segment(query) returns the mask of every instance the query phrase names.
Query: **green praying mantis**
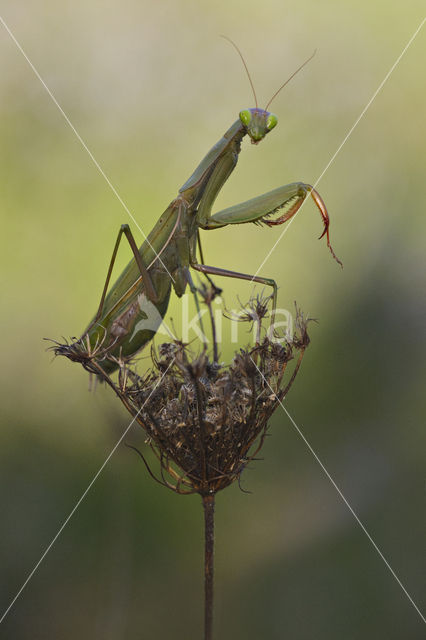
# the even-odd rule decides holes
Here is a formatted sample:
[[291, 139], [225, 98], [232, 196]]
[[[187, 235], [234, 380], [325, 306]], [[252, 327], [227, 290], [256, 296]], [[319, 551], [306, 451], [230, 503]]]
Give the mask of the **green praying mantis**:
[[[270, 227], [283, 224], [294, 216], [308, 195], [312, 197], [322, 217], [324, 228], [321, 238], [326, 234], [327, 244], [334, 258], [341, 264], [331, 248], [329, 237], [329, 217], [325, 204], [318, 192], [309, 184], [296, 182], [279, 187], [269, 192], [214, 213], [212, 209], [217, 196], [237, 164], [243, 138], [247, 136], [255, 146], [278, 124], [277, 116], [267, 110], [271, 102], [291, 79], [313, 56], [304, 62], [277, 91], [264, 109], [258, 107], [257, 98], [244, 58], [236, 45], [230, 41], [237, 50], [246, 69], [257, 106], [240, 111], [238, 118], [206, 155], [161, 216], [139, 249], [129, 227], [126, 223], [120, 228], [111, 259], [98, 310], [79, 341], [58, 347], [55, 351], [84, 364], [93, 358], [107, 375], [119, 367], [119, 362], [133, 357], [155, 334], [157, 327], [146, 326], [147, 309], [154, 309], [161, 322], [167, 310], [172, 288], [180, 298], [187, 288], [196, 291], [190, 272], [193, 269], [207, 276], [226, 276], [263, 284], [272, 287], [272, 315], [277, 306], [277, 286], [274, 279], [232, 271], [204, 263], [199, 230], [212, 230], [229, 225], [251, 223], [263, 223]], [[122, 237], [127, 239], [134, 257], [108, 292], [114, 264]], [[285, 213], [275, 218], [271, 217], [285, 207]]]

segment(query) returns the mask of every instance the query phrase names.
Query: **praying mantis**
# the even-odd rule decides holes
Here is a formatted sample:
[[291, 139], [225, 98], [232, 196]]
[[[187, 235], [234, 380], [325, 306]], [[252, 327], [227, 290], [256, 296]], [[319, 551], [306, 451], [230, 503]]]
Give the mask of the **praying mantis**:
[[[341, 264], [331, 248], [329, 237], [329, 216], [324, 202], [318, 192], [309, 184], [296, 182], [279, 187], [264, 194], [214, 213], [212, 209], [217, 196], [237, 164], [243, 138], [247, 135], [253, 145], [258, 145], [277, 124], [277, 116], [268, 110], [270, 103], [286, 84], [313, 56], [304, 62], [276, 92], [264, 109], [258, 107], [257, 97], [244, 59], [237, 46], [230, 41], [240, 55], [248, 75], [255, 99], [255, 107], [241, 110], [236, 120], [207, 154], [160, 217], [153, 229], [139, 249], [128, 224], [123, 224], [118, 233], [97, 313], [80, 339], [72, 344], [59, 347], [56, 352], [83, 363], [93, 358], [107, 375], [118, 368], [120, 361], [131, 359], [155, 335], [156, 327], [144, 327], [143, 319], [147, 317], [147, 309], [154, 309], [161, 322], [167, 310], [172, 287], [179, 298], [189, 288], [196, 291], [189, 269], [193, 269], [207, 276], [224, 276], [257, 282], [272, 288], [272, 315], [277, 306], [277, 284], [272, 278], [251, 275], [204, 264], [199, 230], [209, 231], [233, 224], [262, 223], [270, 227], [283, 224], [295, 215], [307, 197], [311, 196], [321, 215], [324, 226], [321, 238], [326, 234], [327, 244], [334, 258]], [[122, 237], [127, 239], [134, 257], [108, 292], [114, 264]], [[285, 207], [285, 213], [275, 218], [271, 217]]]

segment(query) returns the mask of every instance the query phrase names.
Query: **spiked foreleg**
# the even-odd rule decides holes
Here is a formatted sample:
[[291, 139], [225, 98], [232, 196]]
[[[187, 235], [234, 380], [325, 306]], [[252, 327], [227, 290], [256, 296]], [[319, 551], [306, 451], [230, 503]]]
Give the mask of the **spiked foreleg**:
[[[211, 216], [203, 228], [212, 229], [232, 224], [242, 224], [250, 222], [257, 222], [272, 226], [283, 224], [295, 215], [302, 205], [307, 195], [311, 195], [320, 212], [324, 225], [324, 230], [320, 237], [327, 236], [327, 244], [333, 256], [338, 263], [342, 264], [335, 254], [331, 246], [329, 238], [329, 227], [330, 221], [325, 204], [318, 192], [310, 185], [299, 182], [285, 185], [262, 195], [220, 211]], [[271, 216], [287, 205], [291, 206], [286, 212], [276, 219], [270, 219]]]

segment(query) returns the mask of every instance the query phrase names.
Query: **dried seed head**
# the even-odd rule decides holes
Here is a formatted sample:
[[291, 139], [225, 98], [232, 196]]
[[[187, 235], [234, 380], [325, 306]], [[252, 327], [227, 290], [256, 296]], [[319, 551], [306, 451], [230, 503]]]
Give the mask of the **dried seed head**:
[[224, 316], [235, 321], [242, 322], [257, 323], [261, 324], [263, 319], [269, 315], [268, 305], [272, 298], [272, 295], [266, 296], [262, 293], [251, 298], [247, 304], [240, 303], [241, 310], [239, 312], [225, 311]]
[[[173, 345], [161, 345], [154, 360], [154, 368], [144, 376], [126, 376], [126, 388], [116, 391], [149, 437], [149, 442], [160, 462], [161, 472], [158, 481], [180, 493], [199, 493], [203, 495], [215, 493], [238, 479], [246, 466], [257, 454], [264, 442], [270, 417], [288, 391], [295, 378], [305, 347], [307, 333], [304, 328], [304, 334], [283, 345], [272, 342], [266, 338], [257, 346], [240, 350], [229, 365], [221, 365], [210, 361], [206, 351], [194, 355], [188, 346], [180, 344], [175, 352]], [[297, 350], [299, 357], [288, 380], [285, 369]], [[177, 353], [172, 361], [170, 353]]]
[[[101, 344], [94, 353], [81, 341], [68, 345], [55, 345], [55, 353], [77, 360], [108, 383], [145, 431], [145, 441], [154, 452], [159, 462], [159, 472], [154, 474], [142, 453], [138, 450], [152, 478], [179, 493], [213, 494], [237, 480], [248, 463], [254, 459], [264, 442], [270, 417], [288, 392], [295, 378], [309, 340], [306, 328], [308, 321], [297, 308], [296, 331], [294, 336], [281, 338], [281, 344], [264, 337], [260, 339], [262, 320], [266, 317], [269, 298], [258, 296], [249, 302], [239, 320], [257, 324], [257, 345], [238, 351], [229, 365], [219, 364], [217, 360], [217, 344], [214, 345], [214, 360], [210, 359], [204, 347], [198, 354], [190, 346], [179, 341], [162, 344], [156, 350], [152, 348], [152, 368], [141, 377], [127, 360], [114, 361], [119, 365], [118, 384], [103, 370], [97, 356], [108, 357]], [[211, 312], [211, 303], [217, 292], [206, 288], [202, 294], [204, 301]], [[295, 364], [287, 371], [288, 363], [293, 360]]]

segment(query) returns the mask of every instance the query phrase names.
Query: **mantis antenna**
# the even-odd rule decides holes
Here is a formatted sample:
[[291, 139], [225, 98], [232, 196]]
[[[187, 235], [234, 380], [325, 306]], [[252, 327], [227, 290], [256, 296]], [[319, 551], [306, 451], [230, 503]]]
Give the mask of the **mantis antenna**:
[[224, 35], [221, 35], [221, 37], [228, 41], [236, 50], [238, 53], [242, 61], [248, 77], [251, 86], [255, 101], [256, 108], [258, 108], [258, 102], [256, 94], [252, 80], [246, 63], [244, 58], [240, 50], [236, 44], [228, 37]]
[[266, 112], [268, 108], [272, 102], [279, 93], [290, 81], [314, 56], [315, 55], [317, 50], [315, 49], [312, 55], [285, 81], [273, 95], [272, 97], [267, 104], [265, 108]]

